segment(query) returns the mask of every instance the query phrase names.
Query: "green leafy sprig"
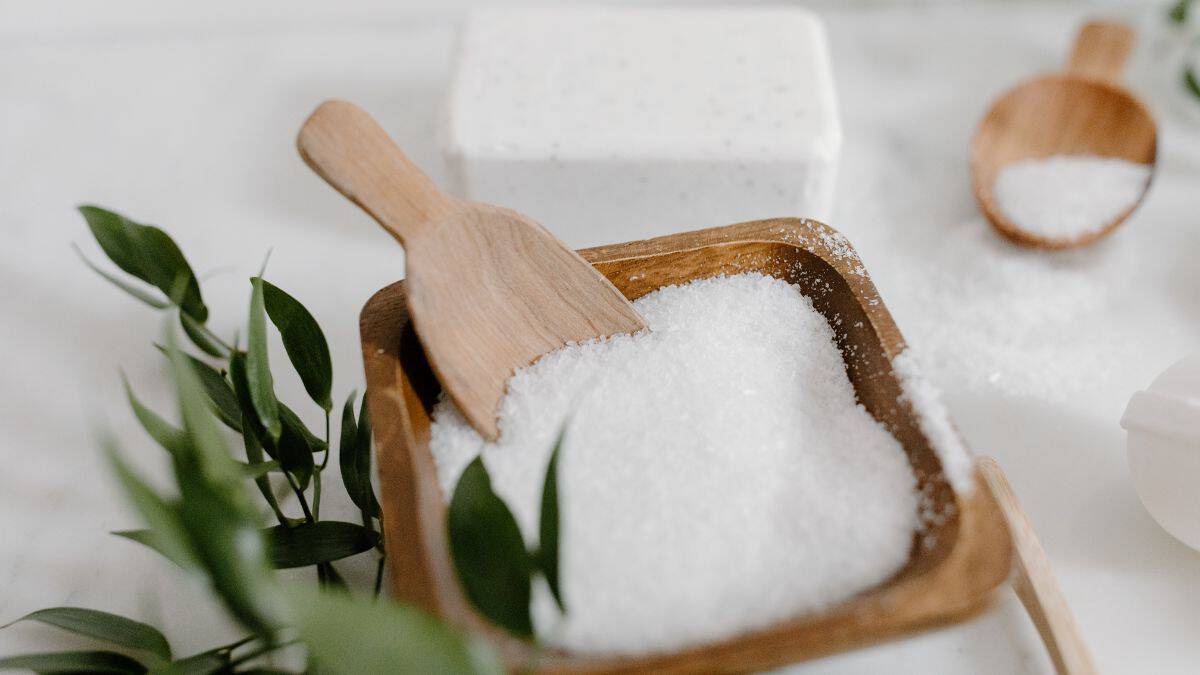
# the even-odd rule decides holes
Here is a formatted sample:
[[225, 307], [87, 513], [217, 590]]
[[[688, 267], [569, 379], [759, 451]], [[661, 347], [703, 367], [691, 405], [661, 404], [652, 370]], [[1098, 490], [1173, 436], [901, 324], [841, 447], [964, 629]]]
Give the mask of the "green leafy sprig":
[[[1200, 39], [1193, 37], [1184, 50], [1183, 63], [1179, 77], [1184, 91], [1200, 102], [1200, 76], [1190, 59], [1200, 47]], [[1192, 14], [1193, 0], [1177, 0], [1170, 8], [1167, 14], [1168, 19], [1171, 23], [1181, 27], [1187, 25]]]
[[1168, 12], [1168, 17], [1171, 22], [1178, 25], [1186, 24], [1190, 14], [1191, 5], [1193, 0], [1177, 0], [1171, 7]]
[[[321, 476], [329, 461], [332, 370], [327, 342], [318, 324], [300, 302], [258, 275], [252, 279], [246, 350], [220, 337], [207, 326], [208, 312], [195, 274], [175, 242], [163, 231], [98, 207], [84, 206], [80, 210], [103, 253], [133, 280], [105, 270], [76, 250], [90, 268], [122, 291], [168, 316], [161, 346], [174, 387], [178, 422], [172, 422], [140, 401], [125, 376], [121, 379], [136, 420], [169, 457], [174, 490], [163, 494], [150, 487], [124, 459], [114, 440], [105, 437], [103, 447], [121, 487], [146, 527], [114, 533], [149, 547], [209, 584], [230, 615], [250, 633], [241, 640], [177, 659], [165, 637], [151, 626], [115, 614], [82, 608], [60, 607], [38, 611], [16, 620], [41, 622], [106, 643], [111, 649], [31, 654], [0, 658], [0, 670], [26, 669], [38, 672], [190, 673], [270, 672], [254, 666], [265, 655], [294, 644], [303, 644], [310, 668], [325, 673], [398, 672], [503, 672], [492, 648], [412, 608], [333, 590], [299, 591], [282, 583], [272, 569], [315, 566], [320, 588], [345, 585], [332, 563], [371, 550], [379, 552], [374, 593], [378, 596], [383, 572], [382, 514], [370, 483], [370, 436], [365, 395], [355, 420], [353, 392], [343, 406], [340, 449], [342, 482], [362, 514], [362, 524], [320, 520]], [[324, 438], [311, 432], [292, 409], [276, 398], [267, 353], [267, 319], [278, 332], [309, 397], [325, 413]], [[275, 476], [293, 492], [301, 512], [290, 516], [275, 495]], [[265, 528], [246, 481], [253, 481], [278, 524]], [[226, 438], [240, 434], [246, 461], [233, 458]], [[180, 329], [201, 355], [186, 354], [175, 336]]]
[[[245, 350], [223, 339], [207, 327], [208, 312], [194, 271], [174, 241], [162, 229], [138, 223], [118, 213], [95, 206], [79, 208], [98, 244], [112, 262], [135, 279], [125, 280], [84, 258], [89, 266], [120, 289], [152, 307], [176, 314], [183, 332], [202, 355], [182, 354], [213, 412], [226, 427], [241, 436], [249, 474], [278, 522], [269, 541], [287, 541], [290, 551], [304, 551], [303, 559], [312, 560], [321, 583], [341, 583], [333, 562], [373, 548], [379, 550], [379, 567], [383, 565], [382, 544], [375, 522], [383, 517], [378, 509], [360, 525], [346, 522], [336, 528], [311, 527], [320, 521], [321, 479], [329, 458], [332, 367], [327, 339], [313, 316], [296, 298], [258, 275], [251, 278]], [[277, 398], [268, 353], [268, 321], [278, 332], [290, 361], [309, 395], [324, 415], [324, 438], [310, 431], [296, 412]], [[127, 380], [124, 384], [135, 415], [150, 436], [167, 450], [189, 431], [173, 427], [139, 401]], [[275, 494], [271, 476], [278, 476], [294, 494], [301, 513], [293, 517], [286, 514]], [[368, 433], [357, 436], [353, 456], [370, 455], [370, 438]], [[359, 482], [346, 486], [354, 494], [363, 492]], [[344, 546], [350, 531], [358, 545]], [[280, 530], [296, 530], [282, 538]], [[122, 533], [136, 541], [136, 533]], [[150, 288], [138, 287], [139, 280]]]

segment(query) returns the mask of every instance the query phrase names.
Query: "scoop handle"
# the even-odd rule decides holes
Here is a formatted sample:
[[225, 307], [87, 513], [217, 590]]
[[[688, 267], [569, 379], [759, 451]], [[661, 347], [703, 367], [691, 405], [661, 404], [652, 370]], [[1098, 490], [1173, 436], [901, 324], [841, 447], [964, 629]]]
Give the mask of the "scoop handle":
[[1071, 56], [1066, 69], [1068, 73], [1076, 76], [1113, 83], [1119, 82], [1136, 39], [1134, 30], [1127, 25], [1105, 21], [1092, 21], [1083, 26], [1077, 36]]
[[305, 162], [328, 183], [367, 212], [406, 248], [424, 231], [428, 231], [432, 223], [459, 207], [461, 202], [441, 192], [429, 178], [405, 156], [388, 135], [368, 113], [354, 104], [340, 100], [329, 100], [322, 103], [307, 119], [297, 136], [297, 147]]
[[1081, 635], [1077, 624], [1058, 585], [1045, 553], [1031, 524], [1017, 500], [1011, 485], [994, 459], [984, 456], [977, 463], [979, 470], [1001, 509], [1011, 534], [1016, 552], [1016, 573], [1013, 583], [1014, 589], [1036, 627], [1047, 649], [1058, 675], [1096, 675], [1096, 670], [1089, 650]]

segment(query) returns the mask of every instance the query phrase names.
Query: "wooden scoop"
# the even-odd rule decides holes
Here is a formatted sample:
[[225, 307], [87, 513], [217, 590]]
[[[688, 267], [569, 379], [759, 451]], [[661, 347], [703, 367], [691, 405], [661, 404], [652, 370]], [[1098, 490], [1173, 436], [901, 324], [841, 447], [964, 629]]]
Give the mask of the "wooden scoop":
[[642, 330], [647, 326], [626, 298], [587, 262], [538, 224], [524, 216], [499, 207], [462, 201], [441, 192], [399, 149], [368, 113], [348, 102], [333, 100], [321, 104], [305, 123], [296, 142], [303, 158], [323, 179], [371, 215], [406, 249], [407, 303], [417, 333], [437, 378], [473, 427], [490, 440], [497, 437], [496, 411], [508, 377], [540, 356], [567, 343]]
[[1096, 671], [1090, 652], [1082, 638], [1074, 618], [1059, 587], [1044, 551], [1007, 478], [995, 460], [984, 456], [978, 462], [978, 468], [1001, 508], [1017, 553], [1013, 587], [1042, 638], [1058, 675], [1095, 675]]
[[1156, 161], [1156, 123], [1144, 104], [1118, 84], [1134, 42], [1134, 32], [1125, 25], [1106, 22], [1090, 22], [1081, 29], [1065, 73], [1037, 77], [1005, 93], [991, 108], [979, 126], [972, 147], [971, 171], [975, 196], [981, 210], [998, 231], [1019, 245], [1047, 249], [1061, 249], [1087, 245], [1114, 231], [1136, 209], [1148, 188], [1126, 211], [1100, 229], [1074, 238], [1050, 238], [1024, 230], [1005, 216], [991, 193], [996, 177], [1004, 166], [1019, 160], [1044, 158], [1055, 155], [1090, 155], [1119, 158], [1153, 166]]

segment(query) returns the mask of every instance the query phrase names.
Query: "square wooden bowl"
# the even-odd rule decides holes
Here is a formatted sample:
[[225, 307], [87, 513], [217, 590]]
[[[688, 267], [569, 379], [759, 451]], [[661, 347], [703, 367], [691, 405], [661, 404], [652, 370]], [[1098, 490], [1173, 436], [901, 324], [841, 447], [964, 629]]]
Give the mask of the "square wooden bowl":
[[990, 604], [993, 589], [1007, 579], [1011, 563], [1011, 544], [999, 510], [983, 482], [968, 498], [952, 491], [911, 407], [904, 401], [890, 362], [906, 345], [852, 247], [840, 234], [819, 222], [778, 218], [583, 250], [579, 253], [633, 300], [660, 287], [723, 274], [757, 271], [797, 284], [833, 325], [857, 399], [902, 443], [923, 493], [932, 499], [938, 518], [914, 537], [909, 562], [887, 582], [818, 613], [806, 615], [724, 641], [672, 653], [635, 657], [601, 657], [552, 652], [533, 660], [531, 647], [493, 627], [472, 610], [455, 577], [446, 540], [445, 505], [428, 448], [432, 410], [440, 390], [407, 317], [402, 281], [382, 289], [369, 300], [361, 314], [361, 333], [386, 528], [387, 553], [393, 596], [493, 640], [513, 669], [569, 673], [650, 672], [741, 672], [766, 669], [871, 644], [968, 617]]

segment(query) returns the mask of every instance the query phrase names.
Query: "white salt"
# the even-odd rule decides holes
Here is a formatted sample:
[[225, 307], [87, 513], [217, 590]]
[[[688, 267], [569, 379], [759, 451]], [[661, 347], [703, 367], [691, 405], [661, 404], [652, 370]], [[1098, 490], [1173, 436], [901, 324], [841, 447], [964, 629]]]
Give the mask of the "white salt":
[[945, 477], [955, 491], [960, 494], [970, 495], [974, 488], [974, 462], [950, 421], [948, 412], [941, 400], [941, 393], [924, 375], [912, 350], [907, 349], [893, 360], [893, 369], [900, 381], [904, 398], [913, 408], [922, 432], [939, 458]]
[[1074, 239], [1103, 229], [1136, 204], [1151, 177], [1151, 166], [1119, 159], [1086, 155], [1057, 155], [1042, 159], [1022, 160], [1005, 166], [997, 176], [993, 192], [1001, 211], [1011, 221], [1023, 230], [1052, 239]]
[[1130, 344], [1130, 336], [1113, 317], [1120, 287], [1108, 278], [1128, 262], [1126, 249], [1087, 249], [1052, 256], [1011, 245], [980, 219], [974, 218], [939, 231], [937, 238], [924, 238], [900, 257], [878, 259], [872, 268], [890, 310], [910, 344], [918, 347], [926, 374], [934, 383], [951, 388], [956, 395], [988, 393], [1070, 405], [1086, 399], [1090, 389], [1113, 373], [1114, 363], [1136, 352]]
[[900, 444], [857, 403], [829, 323], [793, 285], [757, 274], [741, 274], [659, 289], [635, 302], [652, 331], [562, 348], [514, 375], [500, 410], [501, 442], [487, 445], [446, 400], [435, 409], [431, 446], [447, 498], [462, 470], [481, 450], [496, 489], [511, 506], [531, 545], [535, 543], [541, 482], [552, 443], [569, 414], [570, 426], [560, 462], [562, 577], [568, 613], [561, 618], [544, 586], [535, 588], [535, 624], [548, 643], [581, 653], [641, 653], [665, 651], [728, 637], [836, 603], [889, 579], [907, 560], [919, 522], [915, 479]]

